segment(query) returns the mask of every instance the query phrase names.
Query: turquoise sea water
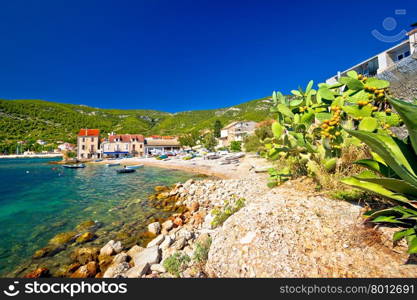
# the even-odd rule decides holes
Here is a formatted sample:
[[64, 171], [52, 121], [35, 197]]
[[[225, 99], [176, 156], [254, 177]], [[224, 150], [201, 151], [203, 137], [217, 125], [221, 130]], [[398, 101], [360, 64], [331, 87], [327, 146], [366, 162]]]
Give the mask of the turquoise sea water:
[[[110, 233], [121, 234], [125, 231], [129, 235], [133, 235], [132, 227], [137, 228], [149, 217], [162, 213], [149, 206], [147, 197], [157, 185], [169, 185], [188, 179], [196, 175], [179, 171], [149, 167], [145, 167], [132, 174], [116, 174], [116, 167], [107, 167], [103, 165], [88, 165], [83, 169], [65, 169], [59, 165], [48, 164], [52, 159], [0, 159], [0, 276], [3, 276], [23, 263], [34, 263], [30, 258], [35, 251], [45, 246], [51, 238], [58, 233], [74, 230], [75, 226], [83, 221], [90, 220], [98, 221], [101, 226], [97, 233], [99, 237], [93, 244], [99, 245], [109, 239]], [[63, 253], [61, 259], [69, 254]], [[34, 262], [41, 264], [43, 260]]]

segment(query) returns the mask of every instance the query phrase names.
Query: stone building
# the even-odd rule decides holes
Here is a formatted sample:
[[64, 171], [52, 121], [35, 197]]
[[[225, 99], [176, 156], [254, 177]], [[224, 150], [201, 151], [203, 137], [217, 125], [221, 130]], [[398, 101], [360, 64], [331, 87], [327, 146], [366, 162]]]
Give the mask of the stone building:
[[144, 136], [137, 134], [119, 134], [121, 135], [110, 134], [108, 138], [101, 143], [101, 149], [104, 157], [113, 157], [118, 158], [128, 156], [135, 156], [133, 157], [143, 156], [145, 151]]
[[226, 147], [230, 146], [231, 142], [234, 141], [238, 141], [243, 142], [244, 138], [248, 135], [252, 134], [255, 131], [257, 123], [253, 121], [237, 121], [231, 123], [225, 127], [221, 130], [221, 135], [219, 143], [220, 148], [221, 147]]
[[100, 129], [80, 129], [77, 138], [77, 159], [81, 160], [98, 159], [102, 157], [100, 149], [100, 139], [99, 141]]

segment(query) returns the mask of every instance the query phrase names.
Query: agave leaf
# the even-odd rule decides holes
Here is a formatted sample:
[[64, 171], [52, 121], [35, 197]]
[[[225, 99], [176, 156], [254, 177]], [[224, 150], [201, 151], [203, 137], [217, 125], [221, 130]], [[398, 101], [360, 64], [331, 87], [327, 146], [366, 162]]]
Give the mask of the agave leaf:
[[398, 113], [404, 122], [407, 128], [410, 137], [411, 143], [415, 153], [417, 154], [417, 106], [400, 100], [394, 99], [387, 99], [392, 105]]
[[391, 167], [401, 179], [402, 179], [417, 187], [417, 178], [410, 162], [416, 162], [416, 157], [406, 150], [399, 140], [394, 140], [391, 136], [379, 134], [356, 130], [346, 130], [347, 132], [364, 142], [385, 161], [385, 163]]
[[364, 217], [365, 216], [370, 219], [376, 218], [376, 217], [384, 215], [384, 216], [397, 215], [397, 216], [399, 215], [397, 210], [395, 209], [402, 206], [396, 206], [396, 207], [384, 209], [378, 210], [371, 210], [364, 213]]
[[379, 184], [369, 182], [360, 180], [358, 178], [352, 177], [342, 178], [341, 182], [354, 187], [367, 191], [379, 194], [380, 195], [400, 202], [403, 203], [409, 204], [409, 200], [404, 196], [394, 193], [383, 186]]
[[408, 252], [409, 254], [413, 254], [417, 253], [417, 235], [410, 235], [405, 238], [407, 238], [408, 246]]
[[415, 234], [413, 235], [417, 234], [416, 233], [414, 228], [407, 228], [409, 229], [405, 229], [395, 232], [393, 236], [393, 240], [394, 242], [399, 240], [407, 236]]
[[407, 223], [401, 221], [396, 218], [396, 216], [379, 216], [372, 220], [371, 221], [371, 222], [378, 223], [389, 223], [398, 224], [407, 225]]
[[382, 175], [389, 178], [393, 178], [397, 177], [397, 176], [393, 170], [389, 167], [384, 164], [381, 163], [376, 160], [370, 159], [363, 159], [361, 160], [355, 161], [354, 163], [365, 167]]
[[372, 151], [371, 152], [372, 158], [380, 163], [384, 165], [387, 165], [383, 159], [376, 153]]
[[378, 184], [389, 190], [406, 195], [417, 197], [417, 188], [413, 186], [405, 181], [400, 179], [390, 178], [374, 178], [366, 177], [366, 178], [359, 175], [360, 176], [353, 176], [356, 178], [362, 181], [364, 181]]

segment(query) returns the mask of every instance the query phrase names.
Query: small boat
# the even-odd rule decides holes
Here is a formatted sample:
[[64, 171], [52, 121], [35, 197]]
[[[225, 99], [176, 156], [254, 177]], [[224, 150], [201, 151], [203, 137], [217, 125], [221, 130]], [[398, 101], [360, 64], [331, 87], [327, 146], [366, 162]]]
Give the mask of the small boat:
[[64, 168], [69, 168], [73, 169], [80, 168], [85, 168], [85, 164], [81, 163], [82, 164], [75, 164], [67, 165], [63, 165]]
[[109, 167], [115, 166], [119, 166], [121, 164], [118, 162], [114, 163], [107, 163], [106, 166]]
[[142, 164], [138, 164], [140, 165], [135, 165], [125, 166], [125, 169], [138, 169], [145, 166]]
[[160, 159], [164, 159], [168, 158], [168, 155], [164, 154], [159, 156]]
[[96, 159], [98, 160], [94, 160], [94, 162], [100, 162], [104, 160], [102, 159]]
[[122, 169], [116, 170], [116, 172], [120, 174], [127, 173], [132, 173], [136, 171], [135, 169], [130, 169], [124, 168]]

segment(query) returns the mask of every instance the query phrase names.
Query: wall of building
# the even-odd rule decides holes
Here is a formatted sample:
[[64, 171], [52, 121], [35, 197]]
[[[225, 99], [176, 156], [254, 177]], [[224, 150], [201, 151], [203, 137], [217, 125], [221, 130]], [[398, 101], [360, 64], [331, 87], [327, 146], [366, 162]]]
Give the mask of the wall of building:
[[395, 97], [406, 100], [411, 100], [417, 97], [417, 52], [413, 54], [413, 55], [403, 59], [396, 64], [377, 76], [382, 79], [387, 80], [391, 82], [391, 91]]
[[[133, 155], [139, 156], [143, 156], [144, 154], [144, 143], [142, 142], [124, 142], [121, 141], [117, 142], [104, 142], [102, 148], [103, 152], [128, 152]], [[132, 152], [134, 151], [138, 152], [135, 154]]]
[[98, 137], [86, 136], [78, 136], [77, 139], [77, 157], [78, 159], [82, 159], [99, 158], [97, 152], [99, 149], [99, 139]]

